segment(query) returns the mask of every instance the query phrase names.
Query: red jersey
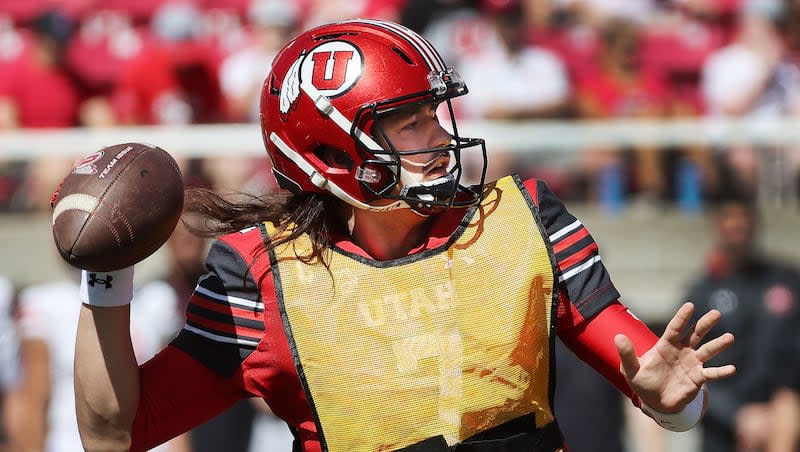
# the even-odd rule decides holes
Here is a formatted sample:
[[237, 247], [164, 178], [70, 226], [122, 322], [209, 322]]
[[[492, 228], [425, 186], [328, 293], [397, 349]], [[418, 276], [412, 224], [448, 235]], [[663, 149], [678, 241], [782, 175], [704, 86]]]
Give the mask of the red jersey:
[[[154, 446], [208, 419], [243, 397], [263, 397], [276, 415], [287, 422], [295, 436], [295, 451], [323, 451], [313, 406], [309, 401], [293, 357], [292, 343], [287, 336], [273, 277], [253, 277], [266, 274], [263, 267], [271, 262], [263, 247], [266, 237], [264, 228], [253, 227], [220, 238], [212, 245], [207, 262], [209, 272], [199, 283], [187, 309], [187, 324], [171, 345], [142, 367], [140, 401], [133, 429], [132, 450], [143, 450]], [[541, 182], [530, 180], [520, 186], [529, 202], [553, 261], [557, 286], [556, 332], [571, 349], [629, 396], [633, 395], [619, 369], [619, 359], [612, 340], [615, 334], [624, 333], [633, 340], [638, 355], [650, 348], [658, 338], [617, 301], [619, 295], [602, 263], [596, 243], [582, 223], [569, 213], [559, 199]], [[427, 241], [408, 254], [431, 253], [447, 244], [467, 214], [465, 209], [450, 209], [434, 218]], [[370, 261], [370, 256], [346, 237], [333, 243], [338, 251]]]

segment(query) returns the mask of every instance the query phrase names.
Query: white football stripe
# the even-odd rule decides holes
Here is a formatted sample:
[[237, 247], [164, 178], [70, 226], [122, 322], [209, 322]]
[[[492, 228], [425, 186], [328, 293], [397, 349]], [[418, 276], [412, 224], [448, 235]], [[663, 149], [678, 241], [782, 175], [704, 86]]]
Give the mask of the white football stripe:
[[68, 210], [81, 210], [89, 213], [93, 213], [99, 204], [99, 199], [91, 195], [85, 194], [71, 194], [59, 200], [54, 207], [53, 218], [52, 220], [54, 225], [58, 216]]

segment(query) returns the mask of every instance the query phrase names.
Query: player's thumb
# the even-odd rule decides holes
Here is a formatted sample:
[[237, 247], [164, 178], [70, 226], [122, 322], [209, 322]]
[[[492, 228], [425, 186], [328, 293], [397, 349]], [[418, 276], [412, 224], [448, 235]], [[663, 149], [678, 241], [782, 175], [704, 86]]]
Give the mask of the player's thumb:
[[638, 357], [636, 356], [633, 344], [629, 338], [623, 334], [617, 334], [614, 338], [614, 342], [621, 361], [620, 369], [627, 378], [629, 380], [635, 376], [639, 369], [639, 364]]

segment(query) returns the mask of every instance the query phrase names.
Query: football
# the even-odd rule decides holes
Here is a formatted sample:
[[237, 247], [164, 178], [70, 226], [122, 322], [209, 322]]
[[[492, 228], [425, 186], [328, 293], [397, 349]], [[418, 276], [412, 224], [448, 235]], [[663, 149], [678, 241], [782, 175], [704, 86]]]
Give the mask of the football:
[[72, 266], [90, 271], [112, 271], [133, 265], [151, 255], [169, 238], [181, 216], [184, 197], [184, 184], [179, 166], [170, 154], [159, 147], [140, 143], [125, 143], [106, 147], [78, 161], [50, 199], [53, 210], [52, 229], [55, 245], [63, 259]]

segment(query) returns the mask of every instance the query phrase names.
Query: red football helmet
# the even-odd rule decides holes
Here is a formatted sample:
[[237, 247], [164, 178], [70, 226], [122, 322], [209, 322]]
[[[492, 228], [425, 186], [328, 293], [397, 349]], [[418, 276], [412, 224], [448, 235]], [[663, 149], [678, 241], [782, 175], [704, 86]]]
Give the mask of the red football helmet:
[[[475, 204], [480, 198], [486, 167], [485, 143], [482, 139], [459, 137], [450, 99], [467, 93], [467, 87], [456, 71], [446, 65], [437, 51], [420, 35], [400, 25], [385, 21], [359, 19], [324, 25], [305, 32], [286, 45], [276, 57], [264, 86], [261, 99], [261, 124], [263, 137], [279, 186], [293, 191], [328, 192], [356, 207], [371, 210], [385, 210], [408, 207], [418, 210]], [[452, 127], [452, 140], [447, 146], [409, 151], [397, 151], [376, 122], [377, 118], [404, 108], [446, 103]], [[421, 184], [401, 169], [401, 155], [445, 152], [451, 154], [447, 175]], [[462, 169], [460, 155], [462, 148], [479, 148], [484, 156], [480, 184], [469, 187], [460, 184]], [[321, 150], [332, 148], [347, 153], [346, 165], [329, 166], [321, 157]], [[384, 206], [372, 206], [369, 202], [380, 198], [397, 200]]]

